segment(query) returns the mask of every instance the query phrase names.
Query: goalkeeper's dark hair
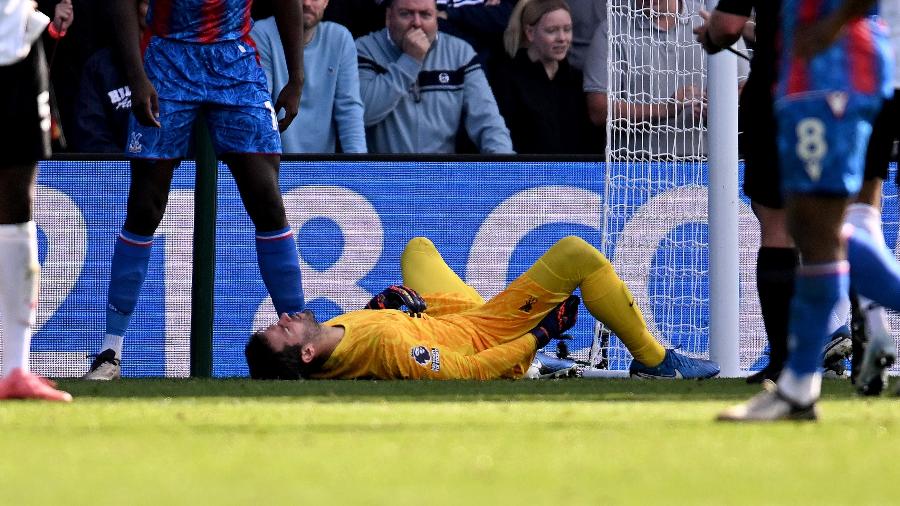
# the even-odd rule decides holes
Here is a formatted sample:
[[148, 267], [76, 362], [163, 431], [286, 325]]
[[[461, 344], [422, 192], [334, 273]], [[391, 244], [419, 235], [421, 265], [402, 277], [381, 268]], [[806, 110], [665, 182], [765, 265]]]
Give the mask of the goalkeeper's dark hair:
[[244, 351], [250, 374], [251, 379], [276, 380], [296, 380], [301, 379], [301, 360], [300, 356], [301, 348], [300, 344], [284, 346], [280, 351], [274, 351], [263, 332], [254, 332], [250, 337]]

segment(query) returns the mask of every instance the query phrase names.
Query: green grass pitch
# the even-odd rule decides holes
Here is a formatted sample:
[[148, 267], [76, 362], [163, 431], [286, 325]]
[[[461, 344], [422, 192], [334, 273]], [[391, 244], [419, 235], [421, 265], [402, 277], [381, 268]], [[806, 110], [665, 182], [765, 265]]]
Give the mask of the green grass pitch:
[[717, 411], [758, 391], [740, 380], [674, 381], [587, 380], [466, 382], [252, 382], [245, 380], [127, 380], [106, 384], [68, 380], [61, 385], [76, 396], [72, 405], [13, 401], [0, 403], [0, 504], [93, 504], [165, 505], [174, 504], [422, 505], [791, 504], [900, 504], [900, 398], [857, 399], [847, 381], [825, 381], [821, 422], [736, 425], [712, 422]]

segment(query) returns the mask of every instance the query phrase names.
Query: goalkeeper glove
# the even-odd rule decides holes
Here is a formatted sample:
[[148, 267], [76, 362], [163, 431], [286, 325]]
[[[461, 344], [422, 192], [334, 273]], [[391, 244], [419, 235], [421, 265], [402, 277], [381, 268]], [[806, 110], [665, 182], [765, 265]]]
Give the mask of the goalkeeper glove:
[[558, 305], [546, 315], [542, 321], [530, 332], [536, 337], [538, 350], [547, 345], [551, 339], [559, 339], [562, 333], [571, 328], [576, 322], [580, 298], [574, 295], [570, 295], [567, 299]]
[[414, 290], [402, 285], [392, 285], [371, 299], [365, 308], [377, 310], [384, 309], [400, 309], [405, 306], [406, 312], [412, 316], [420, 316], [426, 309], [426, 301]]

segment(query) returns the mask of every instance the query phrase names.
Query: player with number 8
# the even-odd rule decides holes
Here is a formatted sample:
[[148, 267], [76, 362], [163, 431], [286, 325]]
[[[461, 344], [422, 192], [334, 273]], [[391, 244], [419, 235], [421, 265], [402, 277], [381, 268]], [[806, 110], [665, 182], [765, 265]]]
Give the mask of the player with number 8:
[[790, 320], [788, 361], [776, 384], [767, 384], [764, 392], [719, 414], [720, 421], [769, 421], [791, 419], [815, 420], [818, 416], [816, 405], [821, 390], [820, 351], [827, 336], [828, 319], [836, 304], [847, 292], [851, 281], [858, 292], [887, 307], [900, 309], [900, 265], [882, 248], [878, 248], [864, 231], [842, 226], [847, 206], [862, 184], [865, 151], [874, 118], [883, 99], [890, 94], [890, 54], [884, 27], [870, 13], [871, 0], [785, 0], [781, 14], [781, 48], [779, 75], [775, 96], [782, 189], [786, 198], [789, 228], [804, 261], [797, 271]]

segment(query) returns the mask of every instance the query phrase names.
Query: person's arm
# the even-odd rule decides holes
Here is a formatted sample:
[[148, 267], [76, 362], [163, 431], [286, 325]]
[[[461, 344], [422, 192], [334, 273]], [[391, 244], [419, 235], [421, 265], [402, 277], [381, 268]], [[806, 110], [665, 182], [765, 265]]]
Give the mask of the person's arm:
[[284, 109], [284, 117], [278, 121], [279, 130], [283, 132], [298, 114], [304, 78], [303, 59], [303, 40], [302, 9], [299, 0], [274, 0], [275, 8], [275, 18], [283, 48], [288, 71], [288, 81], [279, 93], [274, 106], [276, 113]]
[[55, 6], [53, 20], [51, 24], [48, 28], [53, 38], [60, 38], [65, 36], [69, 27], [70, 27], [74, 20], [74, 9], [71, 0], [60, 0], [60, 2]]
[[836, 10], [824, 18], [810, 25], [798, 26], [794, 35], [793, 55], [802, 59], [809, 59], [833, 44], [840, 36], [844, 26], [850, 21], [865, 16], [874, 5], [876, 0], [845, 0]]
[[604, 92], [589, 92], [585, 94], [589, 118], [592, 124], [599, 126], [605, 125], [608, 115], [608, 95]]
[[349, 32], [341, 28], [341, 43], [335, 94], [334, 115], [341, 146], [345, 153], [366, 153], [367, 149], [363, 119], [364, 109], [360, 95], [359, 74], [356, 50]]
[[470, 49], [471, 58], [465, 69], [464, 84], [464, 101], [465, 127], [469, 137], [478, 145], [480, 153], [514, 153], [510, 135], [503, 118], [500, 114], [492, 92], [484, 73], [479, 64], [475, 63], [474, 51]]
[[378, 47], [370, 48], [369, 45], [375, 46], [374, 37], [382, 37], [385, 32], [378, 32], [374, 34], [357, 40], [360, 93], [364, 107], [364, 120], [365, 126], [372, 126], [384, 120], [408, 94], [415, 81], [422, 66], [421, 62], [404, 53], [394, 62], [379, 62], [374, 53]]
[[514, 366], [529, 362], [536, 352], [536, 340], [532, 334], [526, 334], [519, 338], [471, 355], [467, 355], [447, 349], [444, 345], [433, 345], [418, 339], [406, 338], [393, 340], [384, 343], [385, 348], [384, 359], [388, 361], [386, 369], [392, 377], [386, 379], [416, 379], [449, 380], [465, 379], [486, 380], [510, 377]]
[[584, 90], [586, 97], [589, 118], [594, 125], [601, 126], [605, 124], [611, 106], [613, 118], [626, 118], [630, 121], [656, 121], [677, 115], [687, 105], [702, 97], [702, 92], [691, 86], [685, 86], [676, 90], [670, 98], [675, 99], [656, 102], [640, 102], [617, 100], [609, 100], [608, 93], [609, 87], [607, 65], [608, 46], [607, 37], [608, 30], [606, 24], [601, 24], [595, 31], [585, 59], [584, 76]]
[[143, 125], [159, 127], [159, 107], [157, 91], [149, 80], [144, 70], [139, 40], [140, 36], [138, 17], [137, 0], [118, 0], [112, 2], [112, 12], [116, 27], [116, 38], [124, 66], [126, 78], [129, 84], [132, 94], [132, 110], [137, 121]]
[[701, 10], [699, 14], [704, 21], [704, 23], [694, 28], [696, 39], [708, 54], [714, 54], [726, 47], [729, 47], [741, 38], [748, 20], [749, 16], [724, 12], [717, 9], [711, 13]]

